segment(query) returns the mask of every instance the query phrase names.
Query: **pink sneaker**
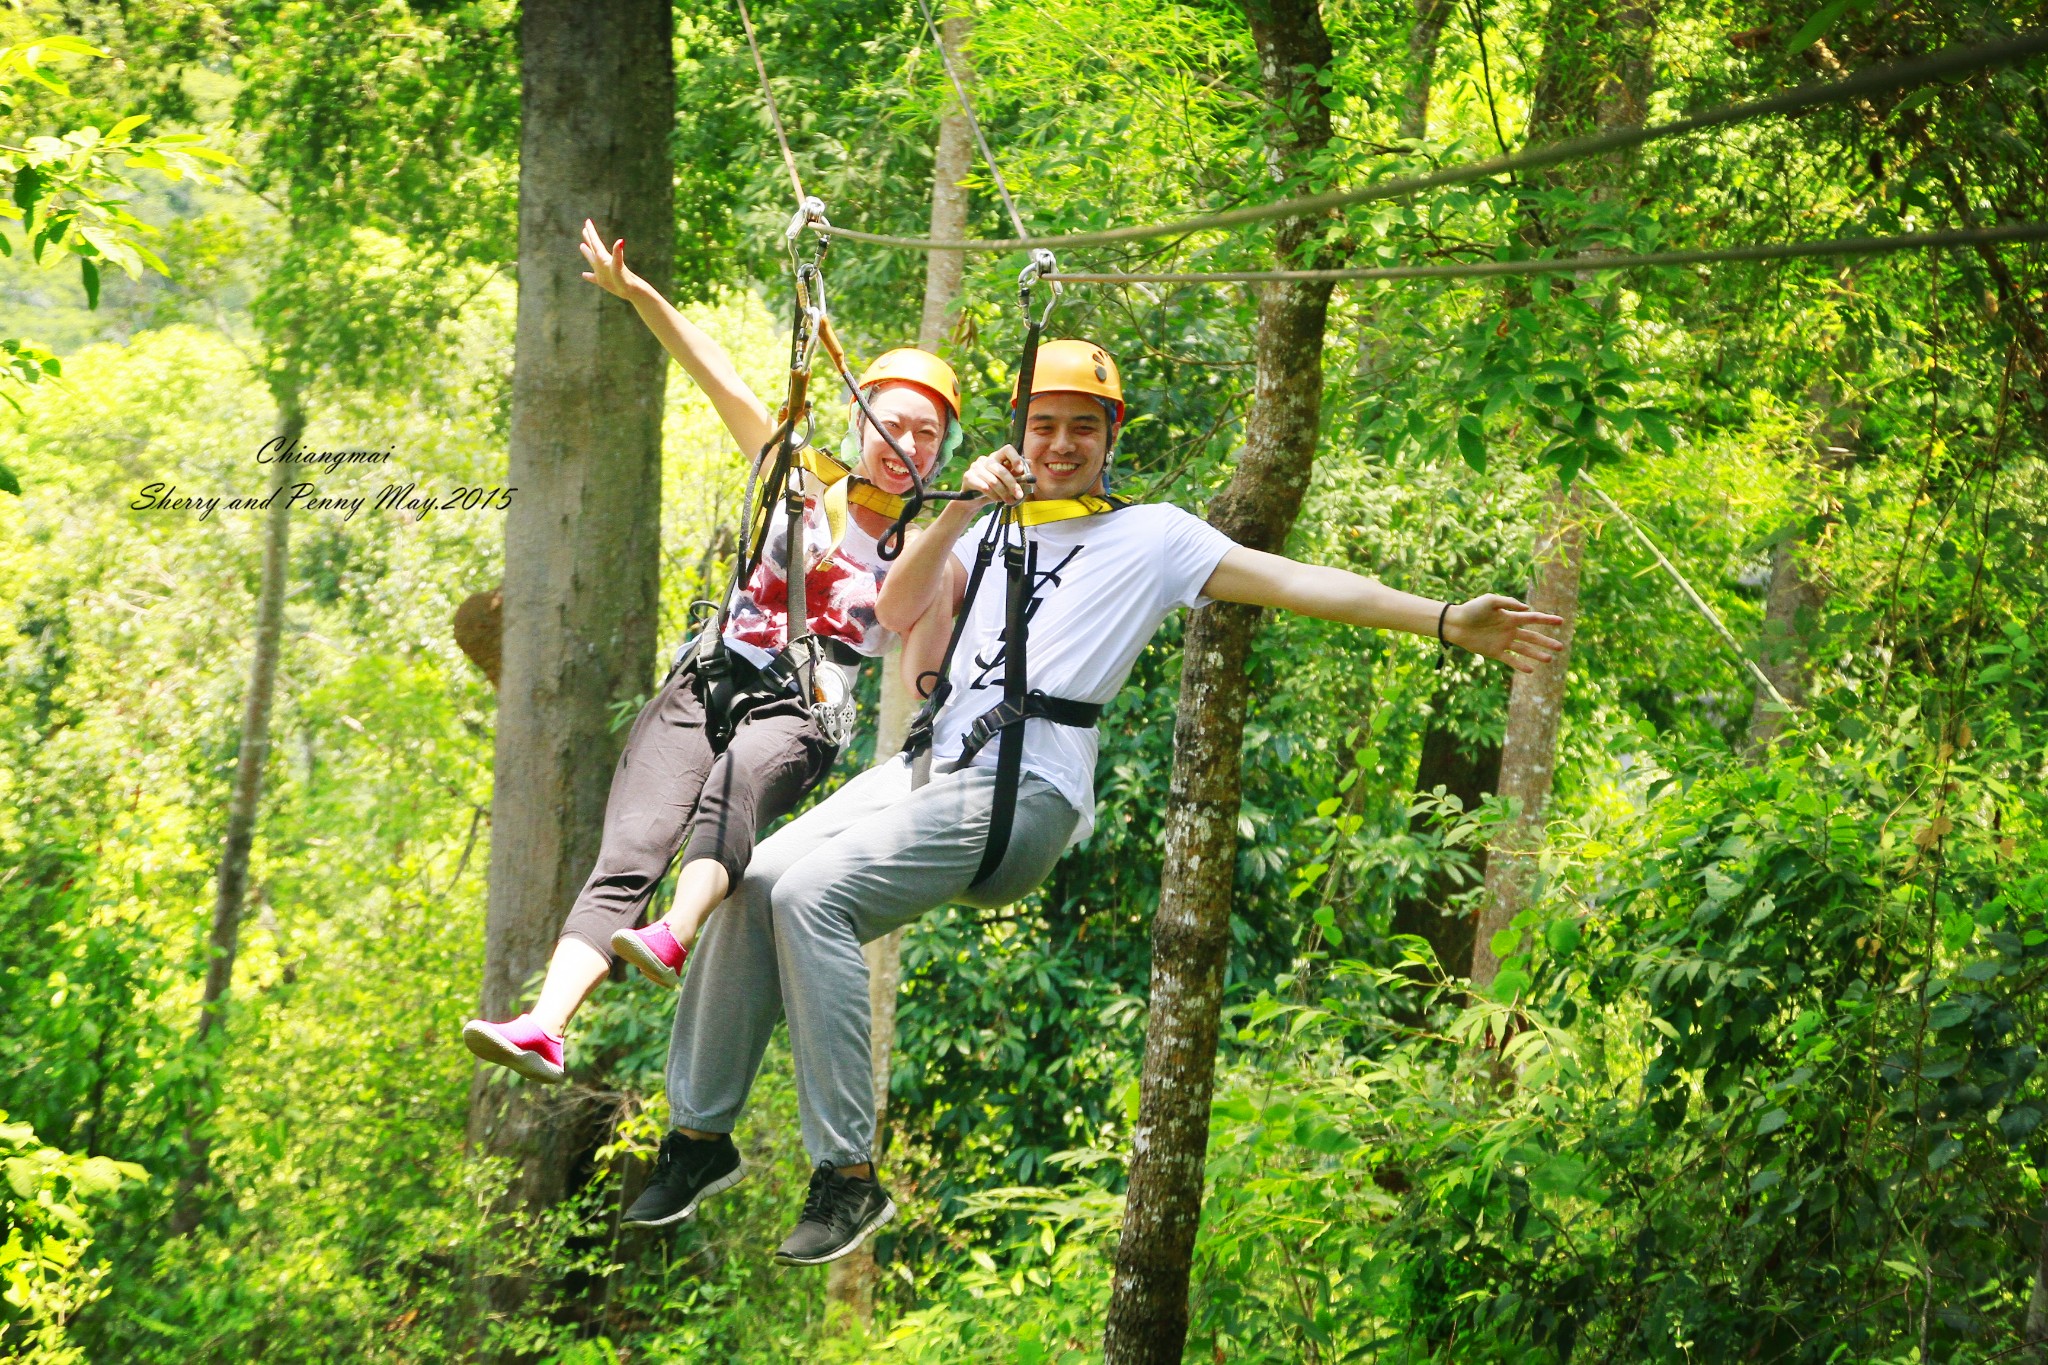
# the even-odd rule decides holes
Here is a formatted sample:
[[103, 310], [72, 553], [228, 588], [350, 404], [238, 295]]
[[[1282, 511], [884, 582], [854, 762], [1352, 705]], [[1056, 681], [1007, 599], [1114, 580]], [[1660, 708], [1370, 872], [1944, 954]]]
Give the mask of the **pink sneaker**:
[[679, 983], [681, 969], [690, 951], [676, 940], [665, 921], [658, 921], [645, 929], [622, 929], [614, 933], [610, 941], [613, 951], [633, 964], [658, 985], [674, 989]]
[[465, 1022], [462, 1038], [470, 1051], [483, 1060], [505, 1066], [530, 1079], [543, 1082], [560, 1082], [565, 1076], [563, 1039], [546, 1033], [529, 1015], [523, 1013], [510, 1021], [500, 1024], [478, 1019]]

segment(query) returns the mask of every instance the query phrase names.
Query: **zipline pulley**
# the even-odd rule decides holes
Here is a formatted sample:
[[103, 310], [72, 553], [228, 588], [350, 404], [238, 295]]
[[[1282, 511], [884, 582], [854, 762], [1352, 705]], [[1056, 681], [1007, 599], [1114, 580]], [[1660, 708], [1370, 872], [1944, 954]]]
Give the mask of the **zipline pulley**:
[[804, 196], [785, 231], [785, 238], [793, 258], [796, 250], [795, 244], [805, 227], [809, 226], [819, 235], [820, 244], [814, 260], [821, 260], [829, 241], [831, 226], [827, 218], [823, 201], [815, 196]]

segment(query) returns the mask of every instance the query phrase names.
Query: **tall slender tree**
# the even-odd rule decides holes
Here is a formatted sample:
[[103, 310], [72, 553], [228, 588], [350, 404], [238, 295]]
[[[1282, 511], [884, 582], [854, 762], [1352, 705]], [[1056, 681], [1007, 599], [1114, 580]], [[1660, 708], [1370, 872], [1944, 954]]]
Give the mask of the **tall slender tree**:
[[[1793, 526], [1772, 547], [1758, 664], [1772, 686], [1755, 685], [1744, 748], [1751, 759], [1760, 758], [1782, 731], [1787, 719], [1771, 690], [1797, 707], [1807, 697], [1812, 633], [1825, 598], [1824, 587], [1803, 531]], [[1816, 418], [1812, 452], [1799, 451], [1792, 457], [1808, 484], [1822, 485], [1854, 450], [1853, 411], [1838, 403], [1834, 384], [1823, 379], [1810, 386], [1806, 398]], [[1814, 504], [1825, 498], [1825, 487], [1814, 488]]]
[[[264, 245], [252, 311], [259, 338], [255, 359], [277, 406], [257, 617], [228, 821], [217, 876], [195, 1048], [200, 1052], [199, 1089], [185, 1102], [186, 1155], [169, 1224], [180, 1234], [198, 1225], [211, 1172], [211, 1117], [231, 1014], [229, 1006], [271, 739], [289, 569], [291, 485], [309, 477], [289, 457], [323, 394], [338, 390], [409, 391], [439, 345], [440, 327], [472, 294], [497, 233], [490, 198], [460, 188], [472, 176], [486, 181], [498, 148], [493, 138], [495, 62], [506, 35], [472, 14], [432, 21], [409, 16], [364, 32], [339, 24], [347, 7], [320, 3], [279, 12], [258, 8], [234, 16], [246, 83], [235, 104], [239, 121], [257, 137], [244, 171], [249, 187], [278, 212]], [[395, 240], [411, 254], [406, 270], [387, 270], [354, 234], [367, 228]], [[144, 9], [124, 12], [124, 40], [147, 52], [164, 39]], [[424, 47], [436, 55], [395, 75], [390, 57]], [[443, 131], [435, 140], [420, 139], [413, 130], [432, 121]]]
[[[1448, 709], [1455, 703], [1448, 687], [1440, 690], [1421, 740], [1415, 785], [1416, 793], [1430, 793], [1440, 786], [1472, 810], [1498, 785], [1500, 746], [1467, 739], [1451, 722]], [[1395, 901], [1392, 927], [1396, 933], [1417, 935], [1428, 941], [1444, 971], [1458, 976], [1470, 971], [1472, 928], [1468, 919], [1445, 913], [1444, 903], [1459, 889], [1452, 873], [1438, 873], [1420, 890]], [[1452, 0], [1415, 0], [1408, 44], [1409, 67], [1398, 133], [1404, 139], [1427, 140], [1437, 54], [1442, 32], [1454, 9]], [[1392, 362], [1369, 346], [1360, 348], [1360, 372], [1384, 372]], [[1419, 811], [1410, 821], [1418, 833], [1428, 826], [1430, 815]], [[1351, 789], [1362, 799], [1366, 787], [1360, 782]]]
[[[1199, 1221], [1234, 876], [1249, 652], [1262, 614], [1247, 605], [1216, 604], [1192, 613], [1185, 636], [1160, 898], [1153, 925], [1149, 1015], [1128, 1193], [1105, 1339], [1105, 1358], [1114, 1364], [1180, 1361], [1187, 1328], [1187, 1298], [1192, 1252]], [[1244, 448], [1230, 482], [1209, 509], [1209, 520], [1241, 545], [1278, 552], [1292, 529], [1308, 485], [1320, 426], [1325, 332], [1331, 287], [1327, 281], [1290, 281], [1264, 285], [1257, 308], [1256, 396], [1247, 415]], [[1333, 139], [1325, 78], [1334, 56], [1317, 0], [1250, 0], [1244, 7], [1256, 46], [1267, 120], [1266, 159], [1272, 181], [1299, 184]], [[1283, 267], [1322, 264], [1321, 220], [1284, 219], [1276, 232], [1275, 257]]]
[[[1556, 634], [1566, 645], [1553, 659], [1511, 679], [1509, 709], [1500, 762], [1499, 794], [1510, 801], [1515, 812], [1488, 850], [1483, 899], [1473, 947], [1471, 975], [1476, 987], [1491, 987], [1501, 965], [1492, 938], [1508, 927], [1532, 894], [1555, 772], [1572, 637], [1576, 625], [1588, 503], [1581, 489], [1560, 487], [1549, 495], [1545, 518], [1537, 538], [1530, 606], [1566, 618]], [[1642, 123], [1653, 84], [1653, 4], [1627, 3], [1590, 12], [1554, 7], [1545, 20], [1545, 47], [1526, 132], [1531, 143], [1553, 142], [1596, 127], [1600, 132]], [[1619, 160], [1604, 167], [1579, 163], [1569, 173], [1599, 177], [1628, 164]], [[1598, 184], [1584, 185], [1598, 197]]]
[[[289, 566], [290, 492], [296, 464], [277, 459], [263, 524], [263, 555], [255, 631], [238, 744], [237, 764], [225, 837], [216, 876], [215, 898], [208, 940], [208, 960], [193, 1045], [204, 1051], [221, 1025], [236, 958], [270, 735]], [[205, 1097], [197, 1097], [187, 1116], [185, 1169], [179, 1180], [169, 1230], [181, 1236], [197, 1226], [203, 1211], [199, 1193], [210, 1177], [211, 1139], [202, 1111]], [[281, 375], [272, 386], [278, 412], [276, 439], [280, 450], [289, 450], [305, 431], [306, 417], [295, 378]]]
[[[504, 614], [485, 954], [479, 1011], [487, 1018], [512, 1013], [530, 977], [544, 966], [567, 908], [596, 859], [609, 775], [621, 742], [610, 726], [610, 707], [647, 691], [653, 672], [657, 609], [661, 434], [666, 357], [631, 309], [585, 282], [576, 238], [585, 217], [629, 241], [646, 279], [667, 293], [673, 248], [671, 134], [674, 118], [671, 6], [654, 0], [610, 0], [596, 5], [527, 0], [520, 17], [522, 111], [518, 224], [519, 286], [507, 483], [517, 489], [506, 522]], [[528, 1206], [550, 1203], [562, 1195], [579, 1126], [576, 1107], [527, 1087], [490, 1084], [480, 1071], [470, 1093], [471, 1144], [517, 1163], [511, 1196]]]

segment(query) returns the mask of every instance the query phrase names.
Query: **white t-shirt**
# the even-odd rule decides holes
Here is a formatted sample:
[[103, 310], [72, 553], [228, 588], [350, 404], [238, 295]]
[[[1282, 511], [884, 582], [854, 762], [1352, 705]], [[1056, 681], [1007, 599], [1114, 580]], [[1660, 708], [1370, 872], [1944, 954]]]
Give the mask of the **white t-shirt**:
[[[875, 609], [881, 584], [892, 564], [879, 558], [876, 538], [865, 531], [849, 510], [842, 539], [836, 549], [832, 546], [828, 520], [816, 496], [806, 497], [804, 535], [806, 550], [806, 612], [814, 634], [843, 642], [865, 657], [880, 657], [897, 637], [879, 623]], [[779, 502], [773, 510], [763, 557], [748, 581], [735, 590], [724, 639], [735, 654], [763, 668], [787, 645], [788, 585], [784, 575], [788, 520]], [[815, 492], [817, 485], [806, 475], [807, 492]]]
[[[1140, 504], [1108, 513], [1026, 528], [1034, 590], [1027, 649], [1027, 686], [1055, 697], [1093, 703], [1110, 703], [1165, 616], [1176, 608], [1206, 604], [1200, 590], [1234, 542], [1200, 518], [1169, 504]], [[934, 727], [933, 759], [938, 766], [955, 764], [973, 720], [1002, 700], [1006, 580], [1000, 548], [984, 577], [951, 667], [952, 692]], [[1050, 782], [1081, 815], [1070, 842], [1080, 842], [1093, 828], [1097, 731], [1035, 719], [1025, 722], [1023, 768]], [[954, 556], [970, 571], [989, 518], [984, 517], [954, 545]], [[975, 766], [996, 766], [1000, 740], [992, 740], [975, 756]]]

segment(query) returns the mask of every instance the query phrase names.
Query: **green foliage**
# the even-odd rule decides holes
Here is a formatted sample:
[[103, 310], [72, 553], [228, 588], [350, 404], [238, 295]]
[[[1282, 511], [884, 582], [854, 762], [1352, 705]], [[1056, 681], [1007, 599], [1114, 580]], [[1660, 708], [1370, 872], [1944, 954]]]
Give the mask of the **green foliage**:
[[[105, 132], [91, 123], [54, 136], [42, 132], [23, 137], [21, 146], [0, 142], [0, 184], [6, 188], [0, 215], [21, 238], [31, 261], [46, 269], [75, 257], [88, 308], [98, 308], [101, 282], [100, 262], [111, 262], [134, 280], [146, 265], [166, 274], [169, 268], [140, 238], [157, 230], [128, 210], [127, 200], [137, 188], [134, 179], [113, 164], [153, 171], [173, 184], [189, 177], [204, 183], [220, 183], [209, 167], [236, 163], [201, 134], [182, 132], [136, 137], [148, 114], [123, 117]], [[0, 127], [30, 129], [22, 108], [25, 86], [68, 97], [70, 88], [43, 68], [47, 57], [106, 57], [106, 52], [70, 34], [60, 34], [0, 47]], [[0, 396], [19, 411], [18, 391], [62, 375], [60, 358], [37, 344], [13, 337], [0, 338]], [[20, 495], [18, 474], [0, 461], [0, 491]], [[0, 225], [0, 255], [13, 256], [16, 249], [7, 225]]]
[[66, 1152], [41, 1142], [29, 1124], [8, 1122], [0, 1111], [0, 1268], [0, 1344], [22, 1365], [69, 1365], [87, 1358], [66, 1333], [70, 1322], [81, 1310], [106, 1293], [104, 1264], [88, 1262], [92, 1239], [87, 1206], [117, 1191], [125, 1183], [145, 1178], [137, 1164]]
[[[1492, 992], [1477, 993], [1398, 917], [1470, 915], [1501, 801], [1430, 788], [1426, 753], [1484, 754], [1503, 738], [1505, 675], [1422, 642], [1276, 616], [1253, 649], [1226, 1017], [1193, 1296], [1192, 1360], [1962, 1362], [2018, 1353], [2048, 1165], [2043, 1026], [2047, 520], [2038, 354], [2039, 247], [1938, 257], [1600, 274], [1536, 285], [1347, 288], [1332, 300], [1317, 469], [1290, 552], [1437, 598], [1524, 591], [1549, 490], [1588, 469], [1760, 657], [1805, 644], [1809, 696], [1776, 746], [1750, 752], [1753, 684], [1626, 530], [1587, 503], [1580, 606], [1538, 895], [1494, 945], [1506, 960]], [[395, 450], [392, 469], [322, 477], [324, 492], [499, 482], [508, 409], [517, 55], [513, 6], [51, 6], [11, 19], [114, 53], [52, 92], [15, 69], [19, 222], [91, 255], [93, 174], [120, 174], [113, 134], [34, 152], [29, 116], [104, 130], [147, 108], [179, 143], [232, 114], [249, 184], [108, 191], [107, 222], [178, 264], [175, 283], [108, 274], [98, 310], [68, 309], [6, 272], [0, 332], [76, 339], [0, 438], [26, 496], [0, 505], [0, 922], [0, 1139], [40, 1184], [10, 1185], [5, 1346], [54, 1360], [293, 1361], [1088, 1360], [1097, 1356], [1135, 1109], [1180, 664], [1179, 625], [1161, 632], [1103, 722], [1098, 828], [1031, 900], [1001, 912], [938, 911], [908, 935], [883, 1175], [896, 1199], [872, 1328], [847, 1328], [816, 1277], [770, 1266], [806, 1180], [785, 1049], [773, 1045], [739, 1134], [751, 1176], [678, 1229], [640, 1234], [617, 1224], [660, 1135], [669, 1000], [636, 981], [602, 987], [571, 1035], [569, 1098], [589, 1120], [566, 1203], [530, 1216], [500, 1206], [506, 1173], [464, 1154], [470, 1059], [456, 1041], [481, 961], [494, 695], [449, 639], [454, 605], [502, 577], [493, 515], [306, 517], [296, 528], [278, 709], [228, 1024], [206, 1055], [190, 1046], [261, 552], [250, 513], [191, 518], [129, 510], [141, 484], [247, 492], [281, 376], [319, 398], [307, 445]], [[1272, 180], [1255, 50], [1230, 7], [1056, 3], [975, 7], [976, 103], [1031, 225], [1054, 232], [1185, 214], [1494, 154], [1526, 129], [1559, 34], [1577, 70], [1620, 71], [1610, 15], [1483, 4], [1446, 24], [1424, 137], [1403, 137], [1412, 7], [1326, 9], [1338, 60], [1321, 76], [1339, 140], [1298, 184]], [[1630, 163], [1448, 191], [1332, 215], [1314, 249], [1353, 263], [1479, 260], [2041, 219], [2039, 66], [1646, 149]], [[735, 13], [678, 9], [678, 292], [761, 392], [776, 388], [787, 194]], [[842, 223], [921, 231], [944, 77], [902, 8], [838, 0], [755, 14], [807, 180]], [[1122, 491], [1202, 508], [1232, 474], [1253, 387], [1258, 299], [1249, 289], [1070, 289], [1053, 325], [1118, 353], [1135, 416], [1117, 456]], [[1659, 8], [1652, 117], [1789, 85], [1830, 54], [1851, 69], [1991, 32], [1976, 12], [1766, 4]], [[679, 377], [667, 401], [661, 638], [678, 644], [731, 536], [740, 465], [707, 404]], [[972, 261], [953, 355], [983, 444], [1000, 427], [1017, 335], [1013, 260]], [[829, 260], [835, 309], [857, 353], [907, 340], [922, 259], [840, 243]], [[1263, 267], [1272, 237], [1263, 228], [1070, 254], [1066, 267]], [[192, 1113], [210, 1114], [215, 1192], [191, 1236], [163, 1234]], [[1764, 622], [1777, 553], [1795, 551], [1818, 592], [1801, 616]], [[1007, 233], [984, 167], [974, 169], [970, 229]], [[498, 1314], [485, 1293], [505, 1273], [531, 1281], [528, 1311]], [[41, 373], [58, 359], [19, 342], [0, 361]]]

